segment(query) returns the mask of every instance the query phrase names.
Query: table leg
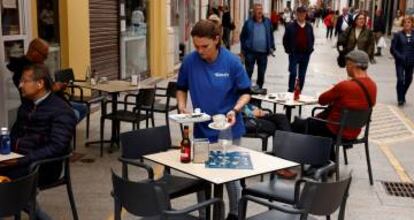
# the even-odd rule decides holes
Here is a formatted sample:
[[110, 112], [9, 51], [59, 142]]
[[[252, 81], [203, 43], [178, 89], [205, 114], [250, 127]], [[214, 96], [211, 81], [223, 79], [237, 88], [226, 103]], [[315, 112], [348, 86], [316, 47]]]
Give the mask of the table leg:
[[[224, 199], [223, 198], [223, 184], [218, 184], [214, 185], [214, 198]], [[224, 210], [219, 210], [221, 209], [217, 206], [214, 206], [213, 213], [213, 220], [219, 220], [220, 218], [220, 213], [226, 211]]]
[[292, 120], [292, 109], [296, 107], [293, 106], [285, 106], [286, 110], [286, 116], [289, 122], [293, 121]]
[[[114, 145], [115, 143], [118, 147], [119, 136], [118, 135], [118, 131], [120, 131], [120, 122], [118, 121], [112, 121], [111, 128], [111, 132], [110, 147], [108, 150], [109, 153], [111, 153], [116, 150], [115, 149]], [[112, 97], [112, 113], [115, 113], [117, 110], [118, 101], [117, 103], [118, 96], [118, 93], [111, 93]]]

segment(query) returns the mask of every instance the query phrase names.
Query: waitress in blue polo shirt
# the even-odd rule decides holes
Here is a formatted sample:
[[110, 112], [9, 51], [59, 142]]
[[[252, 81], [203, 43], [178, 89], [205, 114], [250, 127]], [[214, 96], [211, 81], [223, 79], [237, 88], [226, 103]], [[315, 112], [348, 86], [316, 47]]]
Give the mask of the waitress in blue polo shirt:
[[[186, 113], [187, 97], [188, 90], [190, 92], [193, 108], [199, 108], [204, 112], [210, 115], [225, 114], [228, 122], [232, 125], [232, 135], [234, 140], [234, 144], [239, 144], [241, 136], [245, 133], [245, 129], [240, 111], [250, 100], [250, 90], [251, 82], [239, 59], [229, 51], [220, 45], [220, 28], [210, 21], [202, 20], [197, 23], [192, 29], [191, 34], [196, 51], [193, 52], [186, 56], [179, 71], [177, 86], [177, 100], [180, 113]], [[241, 193], [241, 188], [239, 182], [232, 182], [225, 185], [229, 194], [230, 206], [230, 211], [227, 219], [237, 219], [237, 203]], [[194, 133], [194, 138], [207, 138], [212, 142], [217, 141], [219, 132], [208, 127], [208, 122], [195, 124]]]

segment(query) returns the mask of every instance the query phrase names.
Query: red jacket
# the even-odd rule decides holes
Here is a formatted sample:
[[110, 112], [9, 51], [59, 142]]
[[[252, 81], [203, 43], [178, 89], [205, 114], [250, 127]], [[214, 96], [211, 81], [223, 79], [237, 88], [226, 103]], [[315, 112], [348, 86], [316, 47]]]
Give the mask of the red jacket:
[[334, 14], [330, 14], [326, 16], [323, 22], [324, 22], [324, 24], [328, 27], [332, 27], [334, 26], [333, 19]]
[[[324, 105], [328, 105], [332, 107], [328, 115], [327, 119], [330, 121], [339, 122], [341, 115], [341, 110], [345, 108], [357, 110], [361, 110], [366, 109], [369, 107], [368, 101], [362, 88], [355, 82], [351, 80], [345, 80], [335, 85], [332, 89], [331, 89], [323, 93], [319, 98], [319, 104]], [[375, 82], [369, 77], [364, 77], [362, 78], [357, 78], [367, 89], [374, 106], [376, 102], [377, 88]], [[360, 133], [361, 129], [345, 129], [343, 133], [343, 138], [350, 140], [355, 139]], [[328, 124], [328, 128], [332, 133], [337, 134], [340, 126]]]

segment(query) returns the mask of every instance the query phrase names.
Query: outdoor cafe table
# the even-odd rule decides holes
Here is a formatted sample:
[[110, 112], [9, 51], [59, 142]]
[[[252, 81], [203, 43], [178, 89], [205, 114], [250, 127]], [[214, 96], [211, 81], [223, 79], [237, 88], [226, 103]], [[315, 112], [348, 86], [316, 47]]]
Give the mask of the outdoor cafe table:
[[[284, 94], [286, 94], [286, 98], [282, 100], [283, 99], [278, 99], [277, 93], [271, 93], [264, 95], [252, 95], [252, 98], [266, 102], [273, 103], [274, 105], [274, 113], [276, 113], [276, 105], [279, 104], [285, 107], [286, 109], [286, 116], [290, 122], [291, 120], [292, 108], [299, 107], [299, 116], [301, 115], [302, 107], [302, 106], [319, 104], [318, 103], [318, 99], [315, 97], [304, 95], [301, 94], [299, 100], [295, 101], [294, 99], [293, 101], [293, 93], [288, 92]], [[272, 97], [274, 98], [269, 98]]]
[[[248, 152], [252, 163], [253, 169], [236, 169], [214, 168], [206, 168], [204, 163], [180, 163], [180, 150], [171, 150], [164, 152], [147, 155], [144, 156], [144, 158], [154, 162], [174, 169], [198, 178], [203, 179], [213, 184], [214, 184], [214, 197], [222, 199], [223, 195], [223, 184], [234, 181], [250, 177], [268, 173], [287, 168], [297, 166], [298, 164], [294, 162], [286, 160], [260, 152], [237, 146], [232, 146], [227, 149], [227, 152], [239, 151], [240, 152]], [[220, 211], [214, 208], [214, 219], [218, 219]]]
[[0, 162], [9, 160], [16, 159], [23, 157], [23, 155], [17, 153], [11, 152], [8, 154], [4, 154], [6, 155], [0, 154]]
[[[118, 80], [109, 80], [104, 83], [97, 83], [96, 85], [92, 85], [88, 82], [74, 82], [74, 84], [83, 88], [94, 90], [107, 93], [111, 95], [112, 108], [112, 112], [116, 112], [118, 104], [118, 97], [119, 93], [124, 92], [137, 91], [141, 89], [146, 89], [155, 88], [156, 84], [162, 80], [161, 78], [151, 77], [146, 79], [139, 82], [139, 86], [135, 85], [131, 85], [130, 81]], [[111, 141], [105, 141], [103, 142], [118, 143], [116, 132], [116, 127], [112, 122], [111, 137]], [[94, 142], [88, 142], [87, 144], [99, 143], [99, 140]]]

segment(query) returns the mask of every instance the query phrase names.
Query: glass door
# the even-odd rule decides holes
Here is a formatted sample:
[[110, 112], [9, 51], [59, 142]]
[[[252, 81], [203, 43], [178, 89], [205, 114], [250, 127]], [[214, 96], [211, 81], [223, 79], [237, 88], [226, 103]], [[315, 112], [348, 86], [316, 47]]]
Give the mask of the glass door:
[[7, 70], [6, 66], [9, 61], [10, 57], [19, 57], [23, 55], [28, 45], [28, 22], [27, 18], [29, 5], [29, 1], [21, 0], [2, 0], [0, 3], [1, 14], [0, 21], [0, 54], [1, 64], [0, 68], [1, 72], [0, 77], [0, 122], [1, 126], [6, 126], [12, 124], [14, 121], [17, 109], [20, 104], [20, 100], [17, 88], [14, 85], [11, 78], [13, 74]]

